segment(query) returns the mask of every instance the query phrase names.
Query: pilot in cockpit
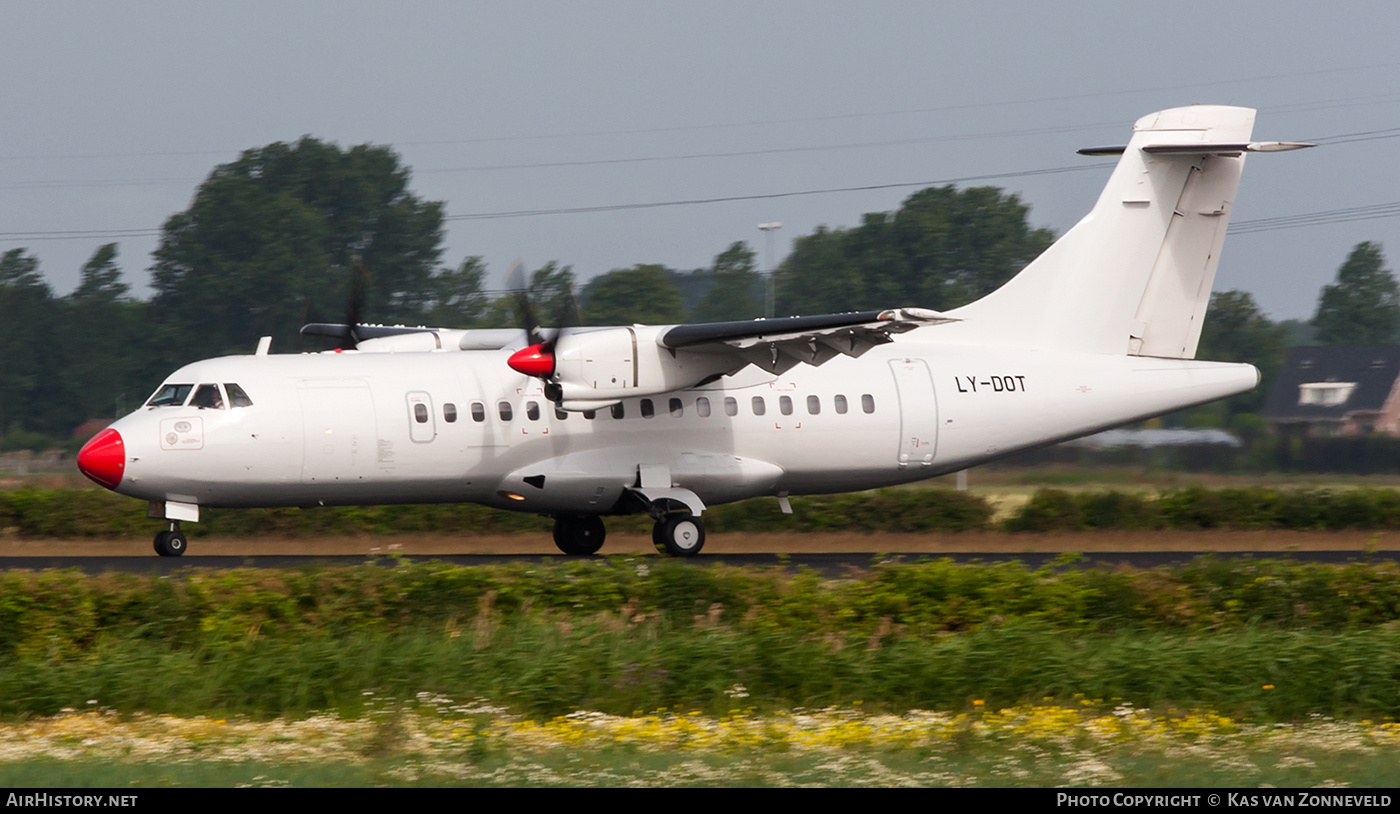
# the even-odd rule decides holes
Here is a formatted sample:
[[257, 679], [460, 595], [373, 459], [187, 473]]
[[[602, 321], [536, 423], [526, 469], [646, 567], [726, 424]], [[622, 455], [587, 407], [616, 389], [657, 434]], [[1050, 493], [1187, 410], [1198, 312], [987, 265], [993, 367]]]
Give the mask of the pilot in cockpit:
[[211, 384], [201, 384], [190, 402], [190, 406], [202, 409], [224, 409], [223, 401], [217, 385]]

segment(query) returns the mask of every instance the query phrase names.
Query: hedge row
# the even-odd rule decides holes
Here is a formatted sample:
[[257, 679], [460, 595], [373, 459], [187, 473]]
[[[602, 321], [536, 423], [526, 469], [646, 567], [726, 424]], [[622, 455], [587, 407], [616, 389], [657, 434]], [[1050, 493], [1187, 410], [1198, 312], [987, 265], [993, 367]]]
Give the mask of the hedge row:
[[[993, 508], [981, 498], [953, 491], [928, 489], [793, 498], [796, 514], [784, 515], [773, 497], [713, 507], [705, 512], [706, 527], [712, 532], [767, 531], [955, 532], [988, 527]], [[204, 511], [200, 523], [185, 526], [190, 536], [272, 536], [293, 538], [351, 534], [472, 533], [549, 533], [550, 519], [468, 504], [445, 504]], [[0, 534], [25, 538], [143, 538], [152, 535], [155, 523], [146, 516], [146, 503], [99, 490], [22, 490], [0, 491]], [[650, 529], [650, 519], [637, 516], [609, 519], [610, 530], [644, 532]]]
[[882, 566], [838, 582], [782, 569], [699, 568], [689, 563], [633, 556], [538, 564], [471, 567], [424, 563], [285, 570], [188, 571], [177, 578], [50, 571], [0, 573], [0, 717], [27, 716], [94, 704], [127, 712], [272, 716], [327, 708], [353, 712], [369, 697], [406, 699], [422, 693], [478, 699], [545, 716], [591, 708], [617, 714], [679, 706], [722, 714], [741, 703], [767, 709], [863, 704], [865, 709], [962, 708], [980, 698], [991, 706], [1043, 700], [1073, 705], [1083, 696], [1157, 707], [1209, 707], [1255, 717], [1299, 720], [1311, 714], [1386, 718], [1400, 714], [1400, 571], [1395, 563], [1330, 565], [1204, 559], [1182, 569], [1143, 571], [957, 564], [948, 561]]
[[[711, 508], [704, 515], [710, 532], [792, 532], [837, 531], [900, 533], [945, 533], [1002, 528], [1012, 531], [1039, 532], [1103, 529], [1278, 529], [1283, 530], [1400, 529], [1400, 492], [1384, 489], [1278, 491], [1260, 488], [1210, 490], [1194, 486], [1150, 495], [1110, 491], [1079, 494], [1045, 488], [997, 525], [989, 501], [967, 493], [938, 489], [910, 489], [792, 498], [794, 515], [783, 515], [775, 498], [759, 498]], [[551, 520], [533, 515], [512, 513], [469, 504], [204, 511], [201, 523], [186, 527], [191, 535], [306, 537], [353, 534], [548, 533]], [[155, 525], [146, 515], [144, 503], [99, 490], [22, 490], [0, 491], [0, 536], [27, 538], [146, 538]], [[642, 533], [650, 527], [647, 517], [610, 518], [609, 529]]]
[[1098, 529], [1134, 530], [1139, 529], [1276, 529], [1283, 530], [1400, 529], [1400, 492], [1387, 489], [1359, 489], [1342, 491], [1308, 490], [1279, 491], [1261, 488], [1208, 489], [1193, 487], [1166, 491], [1154, 496], [1117, 492], [1072, 493], [1056, 490], [1041, 490], [1002, 524], [1007, 530], [1044, 532]]
[[1108, 632], [1168, 630], [1201, 633], [1249, 629], [1347, 631], [1395, 624], [1400, 618], [1400, 566], [1392, 562], [1340, 565], [1201, 559], [1186, 567], [1148, 571], [1066, 567], [1028, 569], [1018, 563], [961, 565], [948, 561], [874, 566], [870, 572], [835, 582], [783, 569], [699, 568], [692, 564], [645, 557], [616, 557], [554, 563], [465, 567], [438, 562], [281, 570], [190, 571], [177, 579], [126, 574], [85, 575], [75, 570], [0, 572], [0, 662], [9, 657], [61, 659], [91, 654], [113, 639], [139, 638], [185, 649], [258, 640], [412, 632], [480, 634], [494, 626], [537, 617], [572, 621], [601, 618], [626, 628], [650, 619], [674, 627], [723, 628], [757, 633], [784, 632], [853, 642], [963, 632], [1024, 621], [1065, 631]]

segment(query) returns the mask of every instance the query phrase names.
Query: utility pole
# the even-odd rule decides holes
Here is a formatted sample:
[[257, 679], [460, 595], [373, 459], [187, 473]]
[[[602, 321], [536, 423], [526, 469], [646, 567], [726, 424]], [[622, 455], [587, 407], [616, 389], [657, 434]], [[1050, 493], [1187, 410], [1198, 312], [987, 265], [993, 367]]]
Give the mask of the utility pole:
[[758, 223], [757, 228], [765, 233], [767, 246], [767, 272], [765, 276], [765, 317], [771, 319], [774, 315], [775, 304], [774, 289], [774, 265], [773, 261], [774, 241], [774, 232], [782, 227], [782, 222]]

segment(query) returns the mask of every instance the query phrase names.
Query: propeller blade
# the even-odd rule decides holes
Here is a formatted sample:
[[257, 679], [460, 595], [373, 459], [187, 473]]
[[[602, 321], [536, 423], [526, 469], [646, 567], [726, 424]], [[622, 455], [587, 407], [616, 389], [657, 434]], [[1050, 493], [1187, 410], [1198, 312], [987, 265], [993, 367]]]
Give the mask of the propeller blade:
[[517, 318], [521, 328], [525, 330], [528, 342], [532, 345], [542, 344], [545, 340], [542, 333], [529, 296], [529, 277], [522, 259], [518, 257], [512, 264], [506, 275], [505, 287], [515, 295]]
[[348, 329], [340, 347], [343, 350], [355, 349], [362, 338], [359, 331], [370, 273], [358, 256], [352, 262], [350, 288], [345, 323]]

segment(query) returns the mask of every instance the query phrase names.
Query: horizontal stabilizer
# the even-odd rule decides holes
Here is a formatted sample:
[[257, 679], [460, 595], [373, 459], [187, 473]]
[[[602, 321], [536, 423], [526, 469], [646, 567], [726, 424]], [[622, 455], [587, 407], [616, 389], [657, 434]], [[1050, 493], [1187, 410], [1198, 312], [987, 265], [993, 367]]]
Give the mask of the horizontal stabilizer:
[[[1241, 142], [1233, 143], [1154, 144], [1142, 147], [1143, 152], [1156, 155], [1238, 155], [1245, 152], [1279, 152], [1316, 146], [1310, 143], [1296, 142]], [[1105, 147], [1084, 148], [1077, 151], [1079, 155], [1094, 156], [1122, 155], [1126, 149], [1126, 145]]]

